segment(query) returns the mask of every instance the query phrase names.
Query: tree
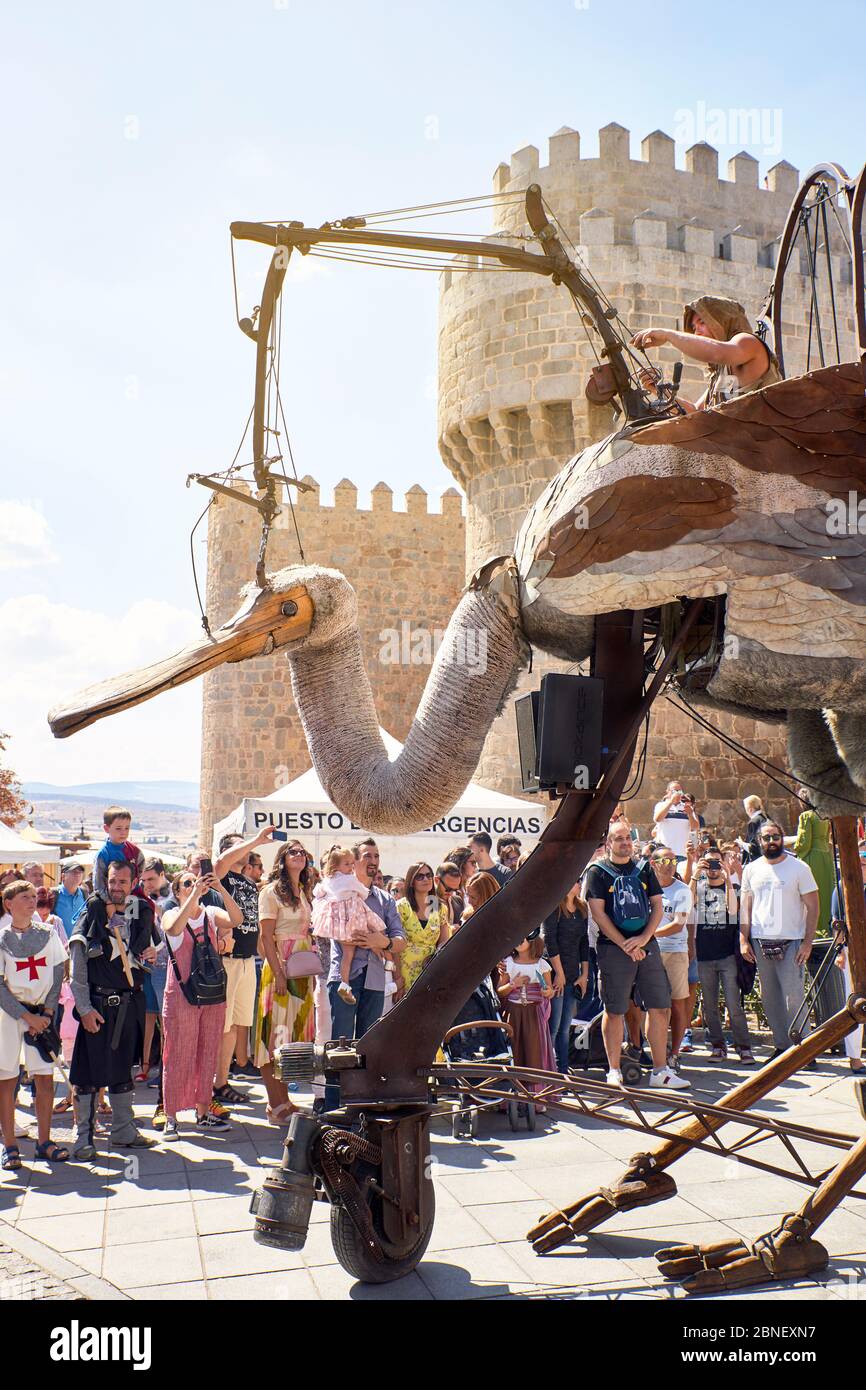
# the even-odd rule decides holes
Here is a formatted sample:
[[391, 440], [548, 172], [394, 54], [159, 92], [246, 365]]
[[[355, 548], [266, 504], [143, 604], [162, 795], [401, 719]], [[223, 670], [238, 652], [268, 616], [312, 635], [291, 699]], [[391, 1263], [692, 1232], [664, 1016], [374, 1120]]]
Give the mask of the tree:
[[[12, 828], [23, 818], [27, 810], [28, 804], [21, 794], [21, 784], [12, 769], [0, 766], [0, 821]], [[0, 754], [4, 753], [10, 735], [0, 732]]]

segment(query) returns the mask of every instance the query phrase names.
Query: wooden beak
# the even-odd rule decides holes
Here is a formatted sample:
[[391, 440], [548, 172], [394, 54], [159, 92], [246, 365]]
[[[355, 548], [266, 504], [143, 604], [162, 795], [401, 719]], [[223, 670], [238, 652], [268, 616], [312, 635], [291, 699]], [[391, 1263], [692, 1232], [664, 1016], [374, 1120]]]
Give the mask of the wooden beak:
[[256, 590], [233, 616], [210, 636], [190, 644], [169, 658], [89, 687], [49, 712], [48, 723], [55, 737], [64, 738], [102, 719], [150, 699], [164, 691], [177, 687], [225, 663], [234, 663], [265, 655], [307, 635], [311, 627], [314, 609], [312, 599], [304, 586], [300, 584], [278, 591], [268, 588]]

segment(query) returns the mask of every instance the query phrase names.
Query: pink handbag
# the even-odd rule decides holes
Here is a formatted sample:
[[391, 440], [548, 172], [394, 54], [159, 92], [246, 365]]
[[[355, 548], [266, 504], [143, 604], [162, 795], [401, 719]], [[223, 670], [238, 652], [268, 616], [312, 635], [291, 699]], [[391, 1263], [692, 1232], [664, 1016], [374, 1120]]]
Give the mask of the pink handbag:
[[320, 957], [317, 951], [311, 949], [294, 951], [287, 956], [283, 963], [284, 973], [287, 979], [292, 978], [319, 976], [324, 973], [324, 968]]

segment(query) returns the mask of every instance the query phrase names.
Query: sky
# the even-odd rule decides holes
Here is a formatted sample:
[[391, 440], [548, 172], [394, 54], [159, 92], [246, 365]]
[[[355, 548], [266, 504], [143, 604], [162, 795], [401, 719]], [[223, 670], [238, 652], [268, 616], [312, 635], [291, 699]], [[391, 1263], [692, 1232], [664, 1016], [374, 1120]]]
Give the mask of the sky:
[[[200, 632], [189, 558], [189, 531], [206, 499], [186, 474], [215, 471], [231, 462], [252, 401], [253, 347], [234, 323], [228, 227], [233, 219], [324, 219], [489, 192], [493, 170], [515, 150], [534, 143], [547, 163], [547, 138], [564, 124], [581, 131], [584, 156], [597, 154], [597, 129], [613, 120], [631, 129], [633, 158], [643, 136], [660, 127], [676, 138], [679, 165], [687, 144], [706, 135], [720, 150], [720, 166], [743, 145], [767, 168], [784, 157], [802, 171], [831, 158], [855, 173], [866, 157], [866, 91], [861, 68], [866, 11], [860, 0], [709, 6], [628, 0], [440, 0], [436, 5], [265, 0], [98, 0], [19, 2], [0, 18], [0, 105], [4, 194], [0, 209], [3, 332], [0, 336], [0, 625], [3, 677], [0, 729], [11, 736], [7, 758], [22, 779], [55, 782], [198, 777], [201, 691], [195, 683], [60, 742], [49, 736], [45, 712], [82, 686], [168, 655]], [[355, 481], [362, 507], [379, 479], [399, 494], [416, 481], [435, 497], [453, 483], [436, 451], [436, 276], [307, 260], [291, 266], [284, 291], [283, 395], [298, 472], [321, 482], [324, 502], [342, 476]], [[268, 252], [246, 245], [237, 258], [242, 314], [257, 303]], [[720, 125], [712, 113], [756, 107], [763, 119], [744, 141], [735, 116]], [[195, 544], [202, 573], [206, 546]]]

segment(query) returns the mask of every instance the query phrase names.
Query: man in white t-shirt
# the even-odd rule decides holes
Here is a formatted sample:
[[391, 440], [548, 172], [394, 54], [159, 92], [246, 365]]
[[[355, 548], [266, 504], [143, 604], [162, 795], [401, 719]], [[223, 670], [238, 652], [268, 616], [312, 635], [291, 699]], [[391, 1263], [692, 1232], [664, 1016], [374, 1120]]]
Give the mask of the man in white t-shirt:
[[703, 820], [697, 815], [692, 797], [684, 792], [680, 780], [673, 780], [667, 786], [664, 797], [654, 808], [655, 838], [674, 852], [678, 861], [686, 858], [688, 838], [691, 831], [698, 831]]
[[[746, 960], [756, 961], [764, 1010], [772, 1031], [777, 1055], [790, 1048], [789, 1027], [804, 1000], [805, 965], [810, 953], [818, 921], [819, 899], [817, 884], [810, 868], [802, 861], [784, 851], [782, 827], [769, 819], [759, 828], [758, 841], [761, 857], [743, 867], [740, 906], [741, 951]], [[809, 1029], [808, 1019], [804, 1026], [804, 1035]]]
[[656, 932], [662, 963], [667, 974], [671, 990], [671, 1066], [677, 1062], [685, 1031], [689, 1022], [689, 985], [690, 929], [687, 924], [692, 910], [692, 895], [690, 889], [677, 875], [677, 866], [673, 850], [665, 848], [654, 851], [651, 862], [662, 892], [663, 904], [663, 916]]

